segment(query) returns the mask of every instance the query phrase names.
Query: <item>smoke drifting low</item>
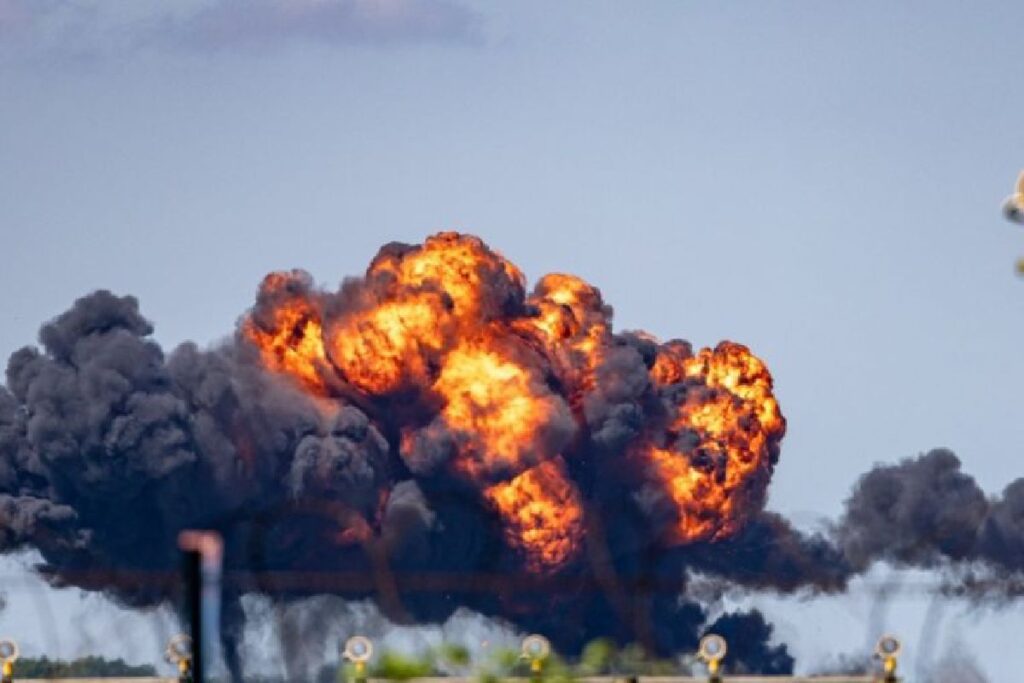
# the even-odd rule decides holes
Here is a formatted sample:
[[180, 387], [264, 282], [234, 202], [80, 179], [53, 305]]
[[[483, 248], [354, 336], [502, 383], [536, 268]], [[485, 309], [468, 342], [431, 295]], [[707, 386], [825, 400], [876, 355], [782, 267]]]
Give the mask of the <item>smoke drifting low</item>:
[[794, 663], [785, 646], [770, 646], [771, 628], [758, 612], [722, 616], [716, 622], [686, 587], [692, 573], [751, 589], [842, 591], [850, 577], [878, 559], [917, 567], [980, 561], [1001, 577], [1024, 569], [1024, 483], [1015, 482], [995, 501], [987, 499], [948, 451], [938, 451], [863, 475], [833, 535], [805, 535], [762, 507], [786, 427], [765, 365], [739, 343], [695, 350], [683, 340], [660, 343], [643, 332], [613, 332], [611, 311], [598, 289], [570, 275], [545, 275], [528, 295], [520, 270], [474, 237], [444, 232], [419, 245], [386, 245], [362, 277], [347, 279], [337, 291], [321, 290], [301, 271], [270, 274], [230, 340], [209, 350], [187, 343], [167, 353], [157, 345], [135, 299], [100, 291], [84, 297], [40, 330], [39, 343], [12, 355], [0, 396], [0, 553], [35, 547], [44, 559], [38, 570], [53, 583], [105, 592], [123, 604], [141, 607], [173, 600], [177, 533], [184, 528], [219, 528], [227, 543], [223, 639], [229, 667], [240, 676], [237, 646], [244, 623], [239, 597], [252, 592], [286, 602], [318, 593], [375, 601], [393, 623], [443, 622], [461, 607], [501, 618], [519, 628], [544, 632], [566, 653], [601, 635], [663, 652], [687, 651], [709, 628], [738, 641], [727, 662], [735, 670], [785, 674]]
[[865, 569], [872, 561], [885, 560], [897, 566], [932, 567], [977, 563], [994, 574], [992, 588], [999, 589], [1000, 578], [1008, 580], [1024, 571], [1024, 479], [1018, 479], [1007, 486], [999, 497], [988, 498], [972, 477], [961, 471], [960, 460], [950, 450], [938, 449], [913, 459], [907, 459], [895, 465], [879, 466], [861, 477], [847, 503], [845, 515], [837, 530], [837, 542], [854, 569]]

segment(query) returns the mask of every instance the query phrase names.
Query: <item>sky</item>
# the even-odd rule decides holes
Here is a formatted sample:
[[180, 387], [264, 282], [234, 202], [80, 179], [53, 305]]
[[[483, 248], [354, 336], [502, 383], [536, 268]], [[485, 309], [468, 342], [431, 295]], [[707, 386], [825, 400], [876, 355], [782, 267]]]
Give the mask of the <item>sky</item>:
[[[709, 346], [724, 338], [744, 342], [769, 364], [789, 427], [768, 505], [806, 525], [837, 515], [857, 476], [871, 467], [945, 445], [992, 495], [1022, 473], [1019, 388], [1024, 384], [1024, 284], [1012, 271], [1024, 237], [998, 210], [1024, 163], [1023, 5], [1015, 0], [968, 3], [940, 0], [586, 2], [375, 0], [105, 0], [0, 0], [0, 357], [34, 341], [39, 325], [97, 287], [137, 296], [165, 349], [188, 339], [210, 345], [231, 334], [266, 271], [302, 267], [328, 287], [362, 271], [381, 243], [418, 240], [442, 228], [476, 233], [520, 266], [531, 281], [552, 271], [573, 272], [596, 284], [615, 311], [616, 326]], [[787, 603], [762, 600], [803, 661], [849, 650], [844, 639], [852, 628], [859, 647], [872, 614], [866, 596]], [[1006, 680], [1024, 661], [1006, 634], [1024, 626], [1019, 609], [981, 610], [953, 603], [942, 627], [941, 642], [976, 652], [993, 680]], [[914, 638], [926, 619], [926, 600], [909, 596], [892, 604], [885, 626]], [[103, 625], [122, 618], [98, 598], [40, 593], [78, 615], [103, 614]], [[12, 630], [30, 614], [34, 591], [6, 589], [11, 608], [0, 614], [0, 631]], [[4, 573], [22, 587], [32, 579], [8, 559]], [[69, 629], [61, 647], [69, 655], [87, 648]]]

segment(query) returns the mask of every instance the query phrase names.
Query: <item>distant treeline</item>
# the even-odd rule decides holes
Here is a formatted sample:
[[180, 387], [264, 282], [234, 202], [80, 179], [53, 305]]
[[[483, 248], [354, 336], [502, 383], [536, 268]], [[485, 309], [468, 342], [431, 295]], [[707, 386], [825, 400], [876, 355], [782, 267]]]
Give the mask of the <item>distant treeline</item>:
[[121, 659], [109, 660], [101, 657], [89, 656], [69, 661], [53, 659], [44, 656], [39, 658], [18, 658], [15, 668], [15, 680], [22, 678], [64, 678], [87, 677], [152, 677], [156, 675], [156, 669], [151, 665], [130, 665]]

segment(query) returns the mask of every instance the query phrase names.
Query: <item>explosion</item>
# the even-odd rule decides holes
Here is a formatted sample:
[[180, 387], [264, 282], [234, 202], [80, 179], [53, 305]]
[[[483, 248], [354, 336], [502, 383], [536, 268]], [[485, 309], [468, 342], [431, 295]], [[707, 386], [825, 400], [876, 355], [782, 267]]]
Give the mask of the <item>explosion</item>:
[[685, 399], [679, 403], [665, 433], [659, 437], [674, 447], [650, 443], [641, 448], [681, 512], [671, 536], [679, 543], [718, 539], [734, 534], [755, 509], [744, 503], [751, 498], [762, 498], [778, 453], [777, 447], [785, 429], [785, 421], [772, 394], [772, 378], [764, 364], [741, 345], [723, 341], [715, 350], [703, 349], [694, 356], [685, 345], [672, 344], [659, 354], [651, 371], [652, 379], [658, 386], [689, 382], [691, 387]]
[[[669, 653], [694, 646], [708, 614], [684, 595], [688, 567], [750, 585], [839, 587], [847, 567], [825, 540], [805, 537], [762, 509], [785, 429], [768, 370], [746, 347], [729, 342], [695, 352], [685, 340], [660, 343], [645, 332], [613, 330], [612, 312], [598, 288], [571, 274], [547, 274], [529, 292], [522, 271], [476, 237], [450, 232], [431, 236], [420, 245], [386, 244], [361, 277], [347, 278], [337, 290], [320, 289], [303, 270], [270, 273], [231, 339], [206, 350], [188, 342], [164, 354], [134, 298], [96, 291], [41, 328], [41, 348], [25, 347], [11, 356], [0, 395], [0, 553], [31, 547], [43, 558], [38, 570], [53, 583], [105, 591], [123, 604], [141, 607], [175, 600], [166, 576], [179, 566], [174, 540], [183, 528], [216, 528], [225, 541], [223, 649], [235, 681], [242, 677], [237, 643], [245, 620], [240, 596], [261, 591], [283, 601], [329, 592], [350, 599], [374, 598], [391, 619], [437, 622], [461, 606], [548, 634], [566, 652], [599, 635]], [[783, 672], [791, 657], [765, 643], [746, 664], [754, 671]], [[321, 579], [286, 582], [278, 589], [250, 578], [267, 572]], [[645, 614], [658, 622], [656, 628], [639, 624]]]
[[323, 393], [324, 387], [319, 375], [319, 367], [325, 362], [320, 316], [313, 304], [304, 294], [309, 287], [309, 278], [300, 272], [286, 273], [272, 273], [265, 278], [261, 286], [261, 296], [278, 302], [261, 316], [255, 313], [246, 319], [242, 327], [242, 333], [260, 349], [263, 361], [268, 369], [291, 374], [313, 393]]
[[570, 274], [546, 274], [528, 294], [523, 272], [476, 237], [443, 232], [418, 245], [388, 244], [361, 277], [347, 279], [337, 291], [321, 290], [304, 271], [272, 273], [263, 280], [254, 306], [242, 316], [235, 337], [206, 350], [188, 342], [165, 354], [133, 297], [95, 291], [41, 328], [39, 342], [12, 354], [0, 395], [0, 554], [30, 548], [39, 553], [38, 571], [54, 584], [103, 591], [126, 606], [174, 603], [177, 535], [182, 529], [215, 528], [225, 540], [221, 644], [234, 681], [243, 680], [238, 645], [246, 617], [240, 596], [258, 592], [283, 602], [326, 593], [352, 600], [372, 598], [394, 622], [438, 622], [463, 607], [548, 636], [569, 654], [599, 636], [669, 654], [692, 649], [707, 628], [751, 647], [730, 649], [730, 672], [788, 673], [794, 664], [784, 645], [770, 645], [771, 629], [758, 612], [713, 617], [689, 588], [693, 576], [760, 591], [837, 590], [876, 561], [965, 572], [953, 592], [1019, 594], [1024, 575], [1024, 478], [1011, 483], [999, 497], [987, 496], [949, 451], [939, 450], [864, 474], [828, 535], [802, 533], [763, 506], [786, 427], [766, 365], [743, 345], [728, 341], [696, 351], [683, 339], [660, 343], [646, 332], [613, 330], [612, 311], [597, 288]]
[[[354, 394], [376, 409], [371, 416], [384, 433], [401, 433], [399, 454], [415, 476], [453, 476], [478, 491], [479, 501], [502, 519], [503, 536], [532, 572], [556, 573], [579, 558], [583, 536], [583, 494], [569, 473], [579, 462], [594, 425], [588, 421], [587, 401], [601, 389], [598, 375], [617, 372], [606, 364], [612, 350], [652, 344], [649, 334], [615, 335], [599, 290], [574, 275], [547, 274], [527, 298], [522, 271], [476, 237], [442, 232], [419, 246], [389, 245], [375, 258], [363, 279], [348, 281], [337, 296], [315, 291], [295, 273], [275, 273], [264, 279], [257, 309], [241, 325], [268, 370], [285, 375], [309, 393], [333, 395], [341, 405]], [[785, 426], [766, 366], [745, 347], [729, 342], [693, 354], [685, 341], [656, 346], [643, 395], [661, 405], [645, 417], [645, 425], [617, 456], [673, 505], [673, 520], [659, 541], [668, 545], [720, 540], [734, 534], [750, 516], [760, 510]], [[634, 350], [634, 364], [644, 363], [641, 352]]]

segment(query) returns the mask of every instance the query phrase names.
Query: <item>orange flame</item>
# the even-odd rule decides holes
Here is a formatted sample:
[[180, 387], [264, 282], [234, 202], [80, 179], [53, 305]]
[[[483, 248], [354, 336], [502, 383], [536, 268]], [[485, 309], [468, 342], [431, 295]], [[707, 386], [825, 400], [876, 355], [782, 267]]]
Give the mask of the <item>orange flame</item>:
[[384, 250], [371, 264], [367, 276], [391, 275], [399, 286], [409, 289], [435, 288], [444, 293], [452, 301], [455, 317], [470, 323], [501, 311], [485, 311], [484, 298], [494, 287], [494, 282], [500, 282], [512, 292], [522, 291], [525, 278], [516, 266], [488, 248], [479, 238], [452, 232], [444, 232], [428, 238], [421, 247], [399, 253]]
[[546, 456], [544, 445], [546, 429], [561, 418], [564, 422], [570, 419], [562, 401], [550, 392], [528, 367], [514, 360], [483, 340], [480, 345], [464, 344], [457, 347], [447, 355], [434, 388], [446, 401], [440, 414], [451, 430], [455, 432], [463, 443], [456, 468], [472, 479], [484, 477], [486, 471], [502, 471], [521, 472], [533, 460]]
[[525, 552], [528, 568], [537, 572], [547, 572], [559, 569], [573, 559], [579, 551], [584, 529], [582, 507], [579, 495], [565, 473], [561, 458], [546, 461], [522, 473], [509, 482], [496, 485], [485, 490], [484, 495], [495, 506], [506, 522], [505, 536], [510, 545]]
[[598, 290], [576, 276], [561, 274], [548, 274], [541, 279], [528, 303], [537, 309], [537, 315], [513, 322], [515, 328], [537, 339], [558, 368], [560, 376], [569, 383], [572, 402], [576, 403], [581, 395], [595, 386], [594, 374], [604, 357], [603, 351], [610, 341], [608, 313]]
[[668, 536], [671, 541], [681, 543], [720, 539], [735, 533], [752, 513], [763, 504], [764, 486], [774, 464], [772, 449], [785, 432], [785, 421], [772, 392], [772, 378], [765, 365], [743, 345], [725, 341], [713, 350], [705, 348], [691, 357], [688, 344], [677, 342], [662, 347], [651, 372], [652, 380], [660, 385], [682, 383], [687, 387], [685, 398], [679, 403], [662, 439], [664, 445], [647, 444], [642, 450], [678, 508], [677, 523]]
[[446, 314], [437, 296], [429, 293], [421, 292], [400, 300], [380, 302], [375, 306], [341, 318], [331, 325], [329, 339], [331, 359], [343, 377], [360, 390], [370, 395], [384, 395], [408, 386], [422, 385], [428, 380], [427, 369], [429, 358], [440, 353], [444, 347], [445, 335], [443, 318]]
[[[288, 273], [269, 275], [261, 287], [260, 304], [242, 324], [243, 337], [257, 347], [266, 368], [292, 377], [309, 392], [330, 398], [346, 387], [380, 408], [379, 420], [394, 419], [388, 411], [398, 407], [414, 416], [391, 432], [402, 434], [399, 452], [411, 469], [425, 443], [442, 438], [452, 457], [445, 460], [448, 473], [477, 486], [481, 500], [501, 516], [506, 542], [522, 554], [529, 569], [550, 573], [570, 564], [580, 554], [584, 524], [581, 494], [565, 466], [588, 429], [583, 401], [596, 387], [611, 346], [626, 343], [612, 333], [611, 314], [598, 289], [573, 275], [551, 274], [542, 278], [527, 298], [522, 271], [476, 237], [442, 232], [418, 246], [386, 245], [372, 262], [364, 278], [346, 282], [336, 294], [309, 291], [308, 281]], [[664, 542], [714, 541], [735, 533], [761, 504], [785, 427], [766, 366], [745, 347], [730, 342], [694, 353], [686, 341], [659, 345], [649, 368], [648, 405], [663, 405], [666, 413], [649, 417], [643, 433], [629, 448], [630, 462], [665, 491], [677, 514]]]
[[325, 361], [320, 314], [308, 298], [288, 294], [287, 289], [295, 280], [295, 274], [278, 272], [267, 275], [261, 285], [260, 298], [279, 298], [280, 302], [271, 312], [271, 319], [260, 324], [252, 315], [242, 323], [242, 334], [260, 350], [262, 359], [267, 368], [294, 376], [308, 389], [318, 395], [324, 393], [324, 384], [318, 369]]

